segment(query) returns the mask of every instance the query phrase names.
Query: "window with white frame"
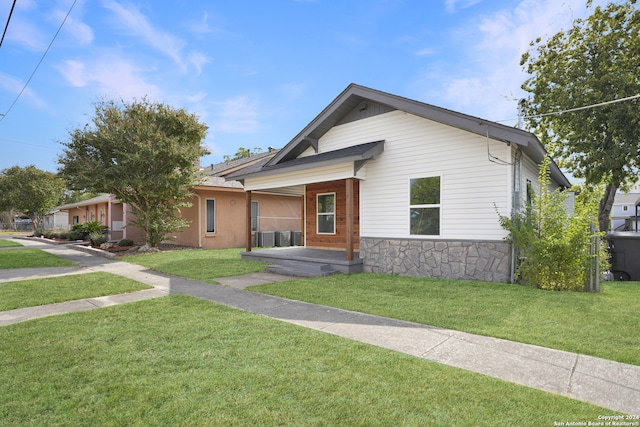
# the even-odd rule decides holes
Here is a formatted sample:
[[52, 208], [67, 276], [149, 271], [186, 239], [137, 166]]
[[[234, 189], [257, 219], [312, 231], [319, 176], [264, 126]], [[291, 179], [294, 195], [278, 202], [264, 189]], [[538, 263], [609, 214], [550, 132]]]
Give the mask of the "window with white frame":
[[216, 229], [215, 226], [215, 199], [206, 199], [206, 233], [214, 233]]
[[627, 205], [623, 205], [623, 211], [626, 212], [628, 211], [629, 206]]
[[440, 235], [440, 221], [441, 179], [438, 175], [433, 177], [415, 178], [410, 179], [410, 204], [409, 208], [410, 216], [410, 235]]
[[317, 234], [335, 234], [335, 193], [317, 194]]

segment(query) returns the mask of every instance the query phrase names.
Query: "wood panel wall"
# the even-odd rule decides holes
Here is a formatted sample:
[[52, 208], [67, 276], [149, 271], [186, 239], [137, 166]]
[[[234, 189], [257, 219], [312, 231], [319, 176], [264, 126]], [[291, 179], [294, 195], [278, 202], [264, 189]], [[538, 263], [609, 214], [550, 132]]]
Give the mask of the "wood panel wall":
[[[306, 221], [305, 225], [306, 233], [306, 246], [313, 247], [331, 249], [346, 249], [346, 180], [335, 181], [306, 185], [305, 204], [306, 202]], [[336, 232], [334, 235], [322, 234], [317, 234], [316, 219], [316, 208], [317, 194], [324, 193], [336, 193]], [[355, 179], [353, 184], [354, 190], [354, 209], [353, 240], [354, 250], [359, 250], [359, 224], [360, 220], [359, 197], [359, 181]]]

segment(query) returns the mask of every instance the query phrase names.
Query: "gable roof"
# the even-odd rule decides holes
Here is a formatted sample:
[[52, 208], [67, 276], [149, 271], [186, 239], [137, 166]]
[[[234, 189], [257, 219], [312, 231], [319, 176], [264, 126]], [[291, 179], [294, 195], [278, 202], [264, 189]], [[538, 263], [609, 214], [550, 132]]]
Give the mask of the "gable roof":
[[[55, 208], [56, 210], [67, 211], [70, 209], [75, 208], [86, 206], [95, 205], [93, 204], [107, 203], [111, 199], [111, 195], [106, 193], [101, 195], [85, 200], [78, 202], [66, 204], [59, 206]], [[116, 201], [114, 197], [111, 201]]]
[[[547, 153], [535, 135], [526, 131], [464, 114], [355, 84], [351, 84], [340, 94], [293, 139], [273, 157], [263, 163], [260, 169], [248, 168], [234, 175], [234, 179], [241, 179], [249, 175], [263, 174], [279, 165], [288, 165], [309, 147], [313, 147], [317, 152], [319, 139], [334, 126], [358, 119], [396, 110], [400, 110], [427, 119], [500, 141], [517, 144], [532, 160], [539, 164]], [[562, 186], [569, 187], [570, 183], [553, 161], [550, 166], [552, 179]], [[320, 160], [317, 155], [311, 157]]]
[[223, 176], [245, 168], [265, 158], [272, 158], [278, 151], [270, 150], [263, 153], [251, 154], [250, 156], [214, 164], [209, 167], [202, 168], [203, 173], [210, 176]]

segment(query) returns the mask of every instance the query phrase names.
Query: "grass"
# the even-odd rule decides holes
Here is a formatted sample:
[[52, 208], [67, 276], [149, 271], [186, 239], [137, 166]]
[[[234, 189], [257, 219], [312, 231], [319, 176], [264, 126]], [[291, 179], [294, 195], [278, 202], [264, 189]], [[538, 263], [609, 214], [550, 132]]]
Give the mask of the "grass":
[[0, 425], [20, 426], [63, 425], [145, 426], [164, 425], [197, 426], [299, 425], [312, 426], [421, 426], [425, 425], [470, 426], [516, 425], [521, 426], [553, 425], [561, 421], [594, 421], [610, 411], [581, 402], [312, 330], [287, 324], [187, 296], [175, 295], [166, 297], [104, 308], [100, 310], [49, 317], [0, 328], [0, 357], [4, 369], [0, 369]]
[[0, 248], [7, 247], [16, 247], [23, 246], [22, 244], [10, 240], [4, 239], [0, 239]]
[[27, 268], [73, 266], [72, 262], [48, 253], [39, 249], [27, 249], [21, 249], [0, 251], [0, 269]]
[[605, 282], [600, 294], [545, 291], [516, 285], [370, 274], [338, 275], [322, 278], [291, 281], [250, 287], [252, 291], [409, 321], [579, 353], [636, 365], [640, 365], [639, 341], [637, 332], [640, 328], [640, 282]]
[[255, 261], [242, 260], [240, 256], [241, 249], [221, 249], [217, 250], [182, 250], [127, 256], [121, 260], [147, 267], [162, 272], [208, 282], [215, 283], [212, 278], [224, 277], [261, 272], [267, 264]]
[[0, 283], [0, 311], [3, 311], [80, 299], [111, 295], [147, 289], [151, 287], [127, 278], [104, 272], [97, 272], [78, 275]]

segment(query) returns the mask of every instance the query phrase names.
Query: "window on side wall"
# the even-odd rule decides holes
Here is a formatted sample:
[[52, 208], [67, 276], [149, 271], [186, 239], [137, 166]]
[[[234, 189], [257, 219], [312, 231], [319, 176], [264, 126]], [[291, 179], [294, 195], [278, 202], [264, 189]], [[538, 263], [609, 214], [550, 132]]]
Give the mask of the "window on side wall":
[[335, 234], [335, 193], [317, 194], [317, 234]]
[[410, 179], [410, 235], [440, 235], [440, 211], [441, 189], [441, 179], [438, 175], [434, 177], [414, 178]]
[[255, 232], [258, 231], [259, 206], [259, 205], [258, 201], [252, 201], [251, 204], [251, 231]]
[[526, 199], [527, 205], [532, 205], [533, 195], [534, 194], [532, 182], [529, 178], [526, 181]]
[[215, 233], [215, 199], [206, 199], [206, 233]]

